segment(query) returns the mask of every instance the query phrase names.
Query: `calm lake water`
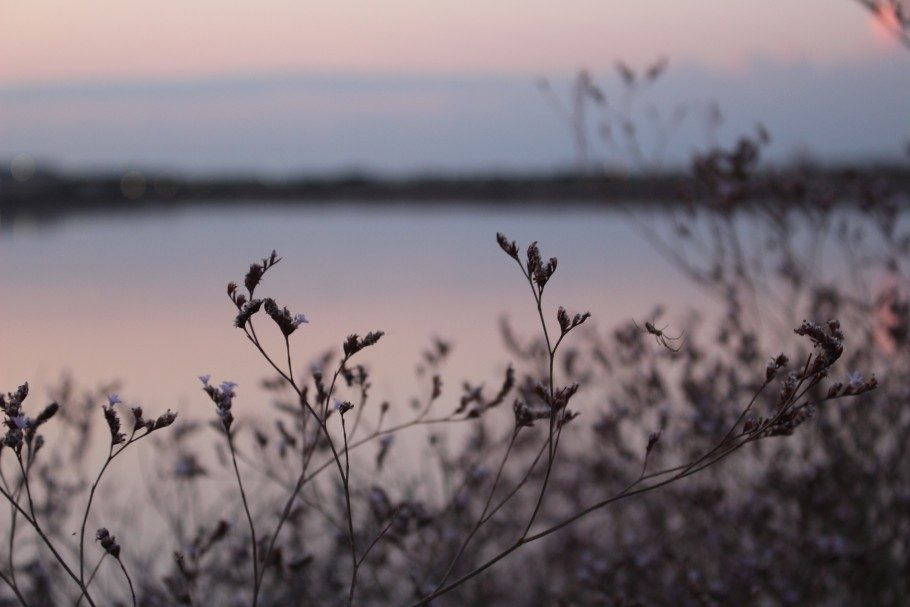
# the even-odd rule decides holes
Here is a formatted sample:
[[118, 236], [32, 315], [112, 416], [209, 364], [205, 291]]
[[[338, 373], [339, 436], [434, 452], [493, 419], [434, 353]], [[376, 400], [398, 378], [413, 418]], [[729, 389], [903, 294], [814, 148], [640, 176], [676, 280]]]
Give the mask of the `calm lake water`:
[[433, 335], [452, 340], [456, 349], [443, 379], [448, 387], [459, 386], [464, 378], [496, 384], [508, 360], [501, 343], [497, 320], [505, 313], [527, 334], [537, 330], [530, 292], [514, 264], [495, 243], [495, 232], [502, 231], [523, 245], [538, 239], [544, 256], [558, 256], [559, 269], [547, 291], [551, 318], [560, 304], [571, 312], [590, 310], [601, 329], [633, 317], [643, 320], [658, 302], [667, 305], [669, 321], [705, 303], [705, 296], [679, 275], [634, 231], [632, 221], [621, 212], [596, 210], [481, 210], [475, 207], [420, 211], [404, 207], [333, 206], [326, 208], [250, 207], [245, 210], [210, 209], [69, 218], [47, 226], [18, 223], [0, 233], [0, 280], [4, 294], [0, 319], [0, 389], [7, 391], [28, 379], [40, 398], [62, 372], [71, 372], [78, 385], [89, 387], [111, 379], [123, 380], [123, 399], [155, 411], [170, 407], [192, 415], [211, 413], [196, 377], [203, 373], [237, 381], [243, 406], [264, 406], [257, 385], [268, 369], [232, 323], [234, 311], [224, 292], [227, 281], [241, 281], [249, 264], [276, 249], [284, 259], [269, 275], [261, 291], [312, 321], [293, 336], [295, 366], [302, 369], [329, 347], [338, 347], [348, 333], [381, 329], [388, 333], [379, 346], [364, 353], [359, 361], [373, 368], [374, 398], [406, 401], [418, 388], [413, 367]]

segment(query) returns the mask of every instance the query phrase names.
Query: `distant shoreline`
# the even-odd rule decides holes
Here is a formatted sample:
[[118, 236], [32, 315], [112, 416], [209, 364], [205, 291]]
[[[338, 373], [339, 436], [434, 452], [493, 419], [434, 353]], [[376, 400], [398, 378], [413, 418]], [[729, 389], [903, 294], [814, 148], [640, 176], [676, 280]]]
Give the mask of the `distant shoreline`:
[[[679, 192], [691, 179], [685, 173], [665, 173], [653, 175], [631, 175], [607, 174], [592, 176], [571, 173], [446, 176], [422, 176], [406, 178], [387, 178], [353, 174], [319, 177], [307, 177], [266, 180], [245, 177], [199, 178], [164, 175], [145, 176], [138, 173], [93, 175], [70, 175], [38, 171], [27, 180], [17, 181], [9, 174], [0, 174], [0, 213], [3, 223], [20, 218], [44, 221], [85, 213], [169, 210], [188, 207], [223, 207], [246, 206], [260, 202], [275, 205], [305, 205], [320, 206], [357, 203], [383, 205], [433, 207], [453, 205], [516, 206], [594, 206], [608, 208], [620, 202], [660, 206], [679, 202]], [[910, 192], [910, 167], [890, 167], [861, 169], [831, 169], [811, 171], [811, 177], [836, 186], [847, 185], [860, 176], [873, 176], [884, 179], [897, 189]]]

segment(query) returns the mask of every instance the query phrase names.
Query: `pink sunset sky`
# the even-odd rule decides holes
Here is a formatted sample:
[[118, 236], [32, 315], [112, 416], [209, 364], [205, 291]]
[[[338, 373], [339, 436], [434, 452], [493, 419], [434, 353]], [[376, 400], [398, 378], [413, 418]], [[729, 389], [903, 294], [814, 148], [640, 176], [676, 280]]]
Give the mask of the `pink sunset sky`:
[[910, 56], [857, 0], [660, 0], [652, 2], [625, 0], [374, 0], [296, 1], [154, 0], [7, 0], [0, 5], [0, 163], [23, 153], [66, 170], [150, 168], [204, 172], [319, 172], [354, 169], [399, 172], [551, 169], [573, 165], [574, 147], [565, 127], [534, 85], [544, 75], [564, 91], [574, 71], [588, 67], [600, 83], [616, 81], [614, 66], [620, 58], [639, 70], [666, 55], [672, 68], [650, 100], [668, 110], [679, 103], [691, 109], [687, 128], [667, 157], [669, 163], [684, 163], [702, 140], [697, 114], [714, 101], [725, 113], [726, 142], [764, 122], [776, 137], [771, 157], [783, 159], [805, 152], [832, 162], [900, 158], [908, 135], [894, 125], [905, 123], [910, 99]]
[[873, 27], [872, 19], [854, 0], [764, 0], [760, 1], [704, 0], [637, 2], [626, 0], [490, 0], [478, 3], [459, 0], [410, 0], [306, 2], [286, 0], [263, 0], [259, 2], [147, 0], [83, 0], [79, 2], [39, 0], [9, 0], [0, 9], [0, 75], [1, 84], [291, 71], [409, 73], [540, 73], [609, 65], [620, 55], [632, 63], [649, 61], [658, 53], [667, 53], [677, 62], [693, 62], [716, 68], [739, 69], [753, 59], [830, 64], [859, 61], [897, 50]]

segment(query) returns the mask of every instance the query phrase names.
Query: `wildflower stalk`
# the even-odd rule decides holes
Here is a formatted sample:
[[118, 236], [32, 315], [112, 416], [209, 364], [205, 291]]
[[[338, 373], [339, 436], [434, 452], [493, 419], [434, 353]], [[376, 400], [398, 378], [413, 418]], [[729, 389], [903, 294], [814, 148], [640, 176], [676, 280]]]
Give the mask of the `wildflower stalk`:
[[[109, 428], [111, 437], [107, 456], [91, 486], [80, 526], [79, 545], [79, 585], [86, 599], [92, 604], [92, 599], [88, 594], [84, 576], [85, 570], [85, 531], [95, 496], [103, 476], [113, 461], [128, 448], [135, 443], [150, 435], [154, 431], [171, 425], [176, 420], [176, 414], [169, 411], [154, 420], [144, 420], [142, 414], [142, 410], [139, 406], [132, 409], [134, 420], [133, 428], [128, 437], [121, 433], [121, 424], [119, 416], [114, 410], [114, 405], [122, 402], [116, 394], [108, 395], [108, 405], [103, 407], [105, 419]], [[26, 492], [29, 492], [26, 476]], [[137, 436], [139, 430], [145, 431]]]
[[397, 509], [389, 518], [389, 520], [371, 542], [367, 547], [357, 562], [358, 566], [362, 565], [369, 553], [381, 540], [386, 534], [393, 524], [398, 513]]
[[79, 553], [79, 579], [84, 585], [84, 546], [85, 532], [89, 515], [92, 507], [94, 498], [103, 476], [110, 465], [126, 448], [149, 435], [152, 431], [148, 431], [136, 437], [136, 434], [140, 427], [134, 427], [129, 437], [123, 444], [117, 447], [113, 441], [110, 444], [108, 454], [95, 479], [90, 489], [89, 496], [83, 514], [82, 522], [80, 528]]
[[95, 607], [96, 605], [94, 601], [86, 589], [80, 578], [67, 563], [46, 534], [36, 519], [31, 517], [29, 513], [21, 506], [5, 488], [0, 488], [0, 493], [8, 500], [24, 519], [34, 528], [36, 532], [57, 561], [78, 586], [91, 606]]
[[[91, 584], [95, 577], [104, 559], [107, 555], [107, 552], [103, 552], [85, 583], [85, 587], [88, 588]], [[79, 607], [84, 597], [84, 593], [81, 593], [76, 602], [74, 607]]]
[[[11, 504], [10, 511], [10, 529], [8, 543], [8, 563], [9, 569], [8, 584], [23, 604], [26, 604], [18, 587], [18, 582], [16, 578], [16, 569], [14, 555], [14, 548], [17, 529], [18, 517], [18, 512], [15, 506]], [[0, 478], [7, 492], [11, 494], [16, 502], [18, 504], [24, 489], [25, 477], [30, 469], [32, 461], [30, 457], [28, 466], [26, 467], [15, 491], [10, 490], [10, 486], [4, 474], [0, 471]]]
[[[416, 418], [384, 429], [377, 429], [368, 435], [349, 443], [349, 451], [352, 451], [381, 437], [393, 435], [413, 427], [471, 421], [469, 417], [458, 417], [451, 414], [446, 416], [427, 419]], [[334, 465], [334, 458], [328, 457], [310, 470], [308, 463], [311, 459], [313, 448], [308, 448], [303, 455], [303, 466], [308, 472], [292, 485], [269, 469], [265, 468], [258, 469], [265, 477], [288, 490], [294, 495], [298, 494], [300, 490], [322, 472]], [[248, 465], [255, 468], [255, 463], [244, 457], [242, 453], [238, 451], [238, 457]]]
[[436, 590], [442, 587], [452, 574], [457, 563], [475, 535], [486, 521], [486, 516], [491, 506], [492, 500], [499, 485], [503, 470], [510, 455], [519, 431], [517, 426], [513, 431], [506, 450], [501, 460], [489, 493], [481, 513], [471, 530], [463, 541], [457, 552], [450, 562], [442, 579], [437, 585]]
[[37, 520], [34, 504], [28, 480], [28, 475], [22, 461], [21, 455], [17, 452], [16, 456], [22, 476], [22, 482], [25, 488], [29, 510], [33, 519]]
[[[341, 463], [341, 459], [332, 439], [325, 421], [338, 378], [350, 357], [349, 353], [344, 356], [335, 371], [328, 391], [325, 397], [321, 415], [305, 400], [303, 390], [292, 377], [292, 362], [290, 354], [289, 341], [285, 339], [288, 361], [288, 371], [283, 370], [272, 358], [260, 343], [251, 319], [242, 328], [247, 337], [269, 364], [289, 385], [314, 419], [327, 442], [332, 453], [331, 462], [335, 462], [345, 493], [349, 540], [353, 564], [355, 573], [357, 563], [355, 538], [353, 530], [353, 520], [350, 502], [350, 493], [347, 474]], [[306, 464], [315, 450], [316, 442], [314, 440], [294, 488], [288, 499], [274, 531], [271, 535], [265, 556], [265, 562], [261, 572], [257, 570], [256, 581], [254, 585], [254, 607], [255, 607], [259, 589], [267, 566], [269, 556], [274, 548], [279, 533], [289, 516], [295, 501], [306, 481]], [[348, 438], [345, 432], [345, 444]]]
[[533, 524], [542, 506], [555, 460], [559, 437], [566, 408], [559, 409], [554, 406], [555, 400], [555, 386], [554, 369], [556, 352], [566, 332], [562, 333], [556, 343], [552, 345], [542, 306], [542, 297], [545, 283], [535, 287], [535, 278], [530, 269], [526, 269], [517, 256], [513, 257], [528, 283], [533, 295], [544, 338], [547, 351], [549, 403], [551, 407], [551, 413], [549, 420], [547, 443], [547, 464], [539, 493], [533, 510], [521, 536], [526, 536]]
[[24, 607], [28, 607], [28, 604], [17, 585], [13, 579], [11, 579], [12, 575], [12, 570], [10, 577], [0, 571], [0, 580], [7, 584], [16, 596], [17, 598]]
[[288, 381], [293, 385], [297, 385], [294, 381], [292, 360], [289, 339], [287, 335], [284, 337], [286, 353], [288, 370]]
[[526, 485], [537, 465], [540, 461], [547, 444], [545, 441], [541, 446], [531, 464], [522, 478], [497, 504], [496, 506], [492, 508], [483, 520], [484, 523], [491, 519], [505, 504], [511, 500], [518, 491]]
[[80, 528], [79, 551], [79, 579], [84, 583], [84, 544], [85, 532], [89, 515], [95, 494], [102, 477], [107, 468], [110, 464], [114, 457], [114, 445], [111, 441], [108, 454], [103, 464], [90, 489], [89, 495], [86, 506], [84, 510], [82, 521]]
[[345, 459], [345, 473], [343, 477], [344, 491], [346, 503], [348, 526], [351, 547], [352, 569], [348, 598], [348, 605], [352, 605], [356, 584], [358, 571], [360, 563], [357, 557], [353, 524], [352, 510], [351, 506], [349, 481], [350, 475], [350, 458], [349, 454], [347, 433], [344, 412], [340, 413], [344, 443], [343, 443]]
[[[699, 457], [687, 463], [647, 474], [644, 466], [636, 479], [619, 492], [581, 510], [535, 534], [529, 535], [527, 530], [512, 544], [473, 570], [447, 585], [438, 588], [418, 601], [415, 605], [426, 605], [432, 600], [450, 591], [478, 575], [524, 545], [545, 537], [612, 503], [655, 490], [693, 475], [719, 462], [748, 444], [774, 434], [774, 430], [784, 422], [785, 416], [814, 405], [841, 396], [836, 393], [814, 402], [798, 402], [825, 377], [826, 366], [811, 366], [814, 357], [810, 355], [799, 377], [799, 381], [786, 399], [779, 404], [779, 410], [772, 418], [752, 427], [745, 425], [737, 433], [736, 431], [758, 398], [770, 384], [771, 378], [767, 378], [757, 390], [732, 427], [715, 446]], [[644, 486], [640, 486], [644, 481], [655, 481]]]
[[[15, 507], [11, 505], [10, 510], [10, 531], [8, 541], [8, 555], [9, 577], [13, 584], [17, 584], [15, 572], [14, 551], [14, 546], [17, 528], [18, 513]], [[7, 491], [13, 496], [17, 503], [21, 497], [21, 493], [24, 487], [24, 482], [21, 478], [15, 491], [10, 490], [10, 486], [5, 475], [0, 469], [0, 480]], [[2, 456], [2, 451], [0, 451], [0, 456]]]
[[234, 470], [241, 497], [243, 507], [249, 527], [251, 536], [252, 559], [253, 567], [253, 596], [252, 603], [253, 607], [258, 606], [258, 598], [260, 579], [258, 545], [255, 527], [240, 473], [237, 462], [236, 451], [232, 434], [228, 428], [224, 428], [231, 456]]
[[473, 570], [467, 573], [453, 582], [436, 590], [418, 601], [415, 606], [427, 605], [432, 600], [456, 588], [489, 568], [522, 546], [547, 536], [608, 505], [623, 499], [651, 491], [694, 474], [721, 460], [751, 441], [756, 439], [749, 438], [733, 445], [733, 446], [709, 461], [696, 466], [694, 462], [676, 468], [683, 469], [671, 477], [638, 489], [634, 488], [644, 480], [667, 474], [669, 470], [664, 470], [648, 476], [640, 475], [638, 479], [617, 494], [589, 506], [558, 523], [542, 531], [532, 535], [523, 534], [512, 544]]
[[133, 583], [131, 578], [121, 558], [117, 557], [119, 558], [116, 559], [126, 579], [130, 590], [132, 602], [133, 607], [137, 607], [137, 601]]

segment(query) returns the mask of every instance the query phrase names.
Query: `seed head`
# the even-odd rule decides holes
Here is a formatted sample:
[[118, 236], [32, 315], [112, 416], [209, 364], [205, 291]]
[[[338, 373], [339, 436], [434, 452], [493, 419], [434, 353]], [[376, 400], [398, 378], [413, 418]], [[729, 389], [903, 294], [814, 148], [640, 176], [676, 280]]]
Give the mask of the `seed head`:
[[100, 542], [103, 549], [110, 555], [119, 560], [120, 550], [121, 550], [120, 546], [116, 541], [115, 536], [111, 535], [106, 528], [99, 528], [96, 534], [96, 541]]

